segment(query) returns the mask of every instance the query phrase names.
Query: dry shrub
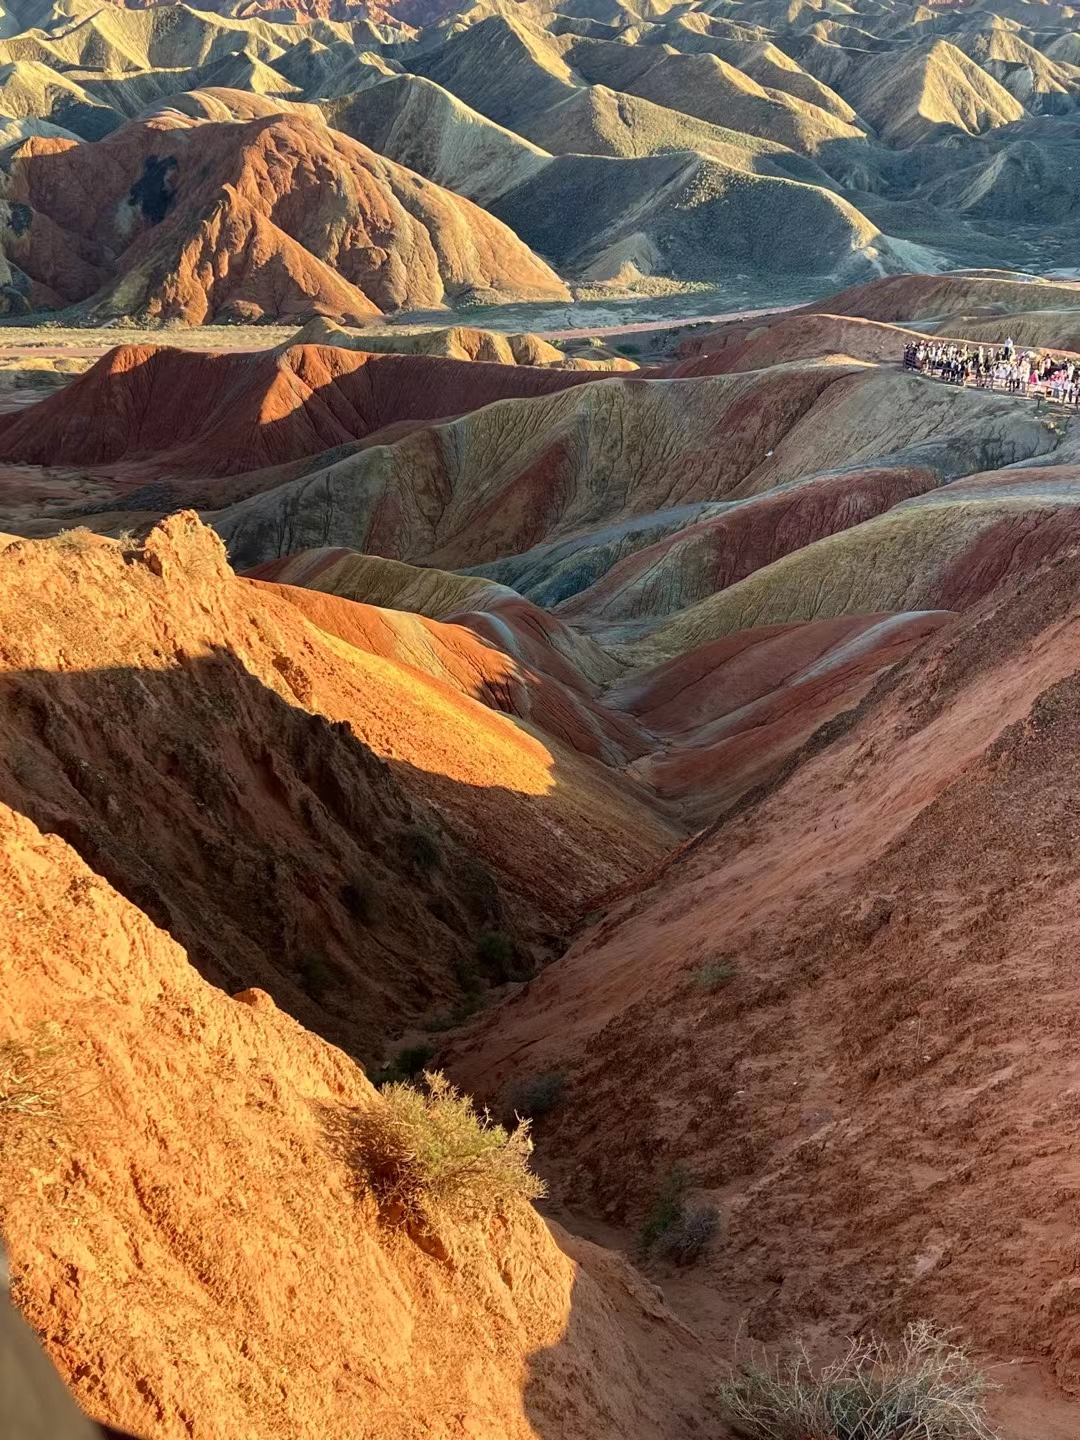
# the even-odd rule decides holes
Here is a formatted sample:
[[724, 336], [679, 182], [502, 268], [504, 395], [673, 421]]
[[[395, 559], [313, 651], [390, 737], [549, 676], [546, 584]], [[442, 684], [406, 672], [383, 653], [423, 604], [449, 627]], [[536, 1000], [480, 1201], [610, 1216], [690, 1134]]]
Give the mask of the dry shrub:
[[687, 1195], [693, 1179], [683, 1162], [676, 1162], [664, 1177], [638, 1236], [638, 1248], [643, 1259], [651, 1255], [667, 1259], [684, 1266], [693, 1264], [700, 1258], [719, 1231], [721, 1214], [715, 1205], [705, 1203], [695, 1206], [687, 1205]]
[[714, 1205], [703, 1204], [698, 1206], [684, 1209], [676, 1221], [658, 1236], [653, 1245], [653, 1253], [680, 1266], [691, 1266], [702, 1256], [718, 1233], [720, 1226], [720, 1212]]
[[61, 530], [47, 542], [57, 549], [78, 553], [88, 551], [102, 547], [102, 538], [95, 532], [84, 526]]
[[0, 1125], [6, 1126], [22, 1122], [47, 1121], [61, 1115], [64, 1079], [59, 1041], [51, 1031], [43, 1029], [24, 1041], [8, 1040], [0, 1042]]
[[466, 1222], [508, 1210], [514, 1203], [543, 1196], [544, 1183], [528, 1169], [532, 1146], [527, 1122], [511, 1133], [474, 1108], [472, 1102], [438, 1073], [425, 1072], [423, 1089], [402, 1083], [393, 1083], [380, 1090], [381, 1103], [356, 1114], [353, 1121], [354, 1154], [379, 1202], [381, 1217], [387, 1222], [417, 1232], [438, 1233], [444, 1224]]
[[791, 1360], [743, 1366], [734, 1378], [715, 1387], [712, 1397], [721, 1419], [743, 1440], [993, 1440], [994, 1433], [985, 1415], [981, 1399], [990, 1386], [961, 1347], [924, 1320], [909, 1326], [896, 1350], [875, 1338], [852, 1340], [844, 1357], [815, 1371], [803, 1349]]
[[71, 1058], [56, 1026], [41, 1026], [23, 1039], [0, 1040], [0, 1156], [28, 1163], [40, 1146], [50, 1144], [72, 1118], [81, 1098]]

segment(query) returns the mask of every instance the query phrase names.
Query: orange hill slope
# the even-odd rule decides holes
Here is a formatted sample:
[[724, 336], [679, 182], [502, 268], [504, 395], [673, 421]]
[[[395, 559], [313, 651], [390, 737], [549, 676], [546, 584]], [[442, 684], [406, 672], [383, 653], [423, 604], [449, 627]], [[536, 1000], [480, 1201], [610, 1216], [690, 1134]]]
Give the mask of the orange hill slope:
[[[601, 646], [499, 584], [337, 550], [307, 552], [259, 568], [259, 574], [284, 578], [313, 590], [281, 587], [316, 623], [344, 636], [372, 632], [364, 642], [472, 689], [489, 704], [526, 717], [579, 750], [625, 767], [694, 827], [715, 819], [751, 788], [769, 779], [816, 728], [859, 701], [883, 670], [896, 663], [949, 618], [948, 612], [869, 615], [749, 630], [701, 646], [651, 670], [624, 672]], [[463, 636], [473, 631], [486, 641], [484, 674], [499, 666], [493, 679], [480, 679], [480, 665], [458, 658]], [[422, 631], [422, 647], [414, 638], [423, 621], [400, 611], [453, 615], [456, 623]], [[398, 607], [392, 612], [357, 603], [341, 611], [342, 601], [317, 592], [376, 599]]]
[[[1074, 797], [1080, 760], [1076, 658], [1080, 644], [1080, 552], [1072, 551], [954, 620], [807, 753], [792, 775], [674, 864], [655, 887], [618, 905], [518, 1002], [487, 1017], [458, 1052], [456, 1075], [483, 1094], [498, 1094], [512, 1067], [564, 1070], [571, 1094], [543, 1140], [573, 1200], [631, 1220], [667, 1168], [681, 1160], [724, 1210], [727, 1237], [707, 1281], [735, 1304], [751, 1337], [778, 1339], [821, 1324], [847, 1333], [931, 1314], [1002, 1356], [1038, 1359], [1072, 1392], [1080, 1382], [1074, 1307], [1074, 1233], [1080, 1117], [1074, 1096], [1080, 1053], [1080, 996], [1072, 954], [1078, 883]], [[709, 986], [707, 965], [730, 965], [730, 983]]]
[[311, 623], [356, 647], [426, 674], [498, 711], [518, 717], [575, 750], [611, 765], [621, 765], [649, 749], [647, 739], [631, 722], [586, 698], [580, 684], [567, 684], [523, 665], [481, 639], [465, 624], [445, 624], [399, 611], [389, 610], [298, 587], [256, 581], [296, 606]]
[[590, 695], [619, 674], [622, 668], [602, 647], [508, 587], [485, 578], [407, 564], [338, 547], [329, 547], [292, 554], [249, 571], [251, 578], [276, 581], [436, 620], [457, 621], [515, 660]]
[[527, 1204], [442, 1231], [458, 1262], [442, 1263], [412, 1240], [381, 1225], [348, 1145], [354, 1117], [382, 1104], [366, 1077], [340, 1052], [302, 1029], [257, 989], [233, 999], [200, 978], [182, 949], [62, 840], [0, 802], [0, 936], [5, 962], [0, 998], [0, 1038], [32, 1084], [47, 1075], [49, 1101], [32, 1116], [5, 1113], [0, 1151], [0, 1208], [19, 1305], [89, 1414], [140, 1436], [309, 1440], [363, 1434], [393, 1440], [454, 1432], [485, 1440], [667, 1440], [672, 1410], [692, 1411], [704, 1380], [700, 1343], [664, 1309], [658, 1293], [617, 1256], [548, 1228]]
[[94, 322], [114, 316], [173, 319], [195, 324], [224, 319], [289, 319], [321, 314], [357, 321], [392, 310], [438, 306], [470, 294], [489, 300], [569, 298], [560, 278], [506, 227], [478, 207], [328, 128], [294, 113], [227, 122], [200, 121], [173, 112], [129, 123], [96, 144], [31, 137], [15, 149], [7, 162], [2, 189], [14, 218], [5, 241], [7, 259], [61, 305], [79, 304]]
[[181, 942], [205, 975], [231, 989], [259, 983], [301, 1020], [362, 1055], [379, 1057], [389, 1032], [458, 1000], [475, 977], [478, 937], [487, 929], [507, 931], [524, 971], [559, 947], [558, 937], [597, 889], [629, 876], [670, 848], [679, 834], [650, 811], [637, 787], [586, 756], [527, 730], [441, 679], [317, 629], [278, 593], [232, 577], [217, 538], [188, 513], [166, 520], [137, 551], [89, 536], [13, 544], [1, 553], [0, 798], [68, 840], [97, 871]]

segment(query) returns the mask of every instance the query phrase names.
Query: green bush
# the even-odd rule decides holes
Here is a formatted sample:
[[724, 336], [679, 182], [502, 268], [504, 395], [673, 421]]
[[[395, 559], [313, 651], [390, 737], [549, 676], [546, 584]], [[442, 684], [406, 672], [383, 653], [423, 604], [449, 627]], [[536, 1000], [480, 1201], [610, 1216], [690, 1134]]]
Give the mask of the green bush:
[[507, 1110], [514, 1116], [524, 1120], [535, 1120], [552, 1110], [563, 1098], [566, 1086], [565, 1076], [559, 1071], [552, 1070], [535, 1076], [514, 1087], [507, 1096]]
[[653, 1205], [639, 1233], [639, 1247], [643, 1255], [657, 1255], [681, 1265], [689, 1265], [699, 1259], [719, 1229], [720, 1215], [715, 1206], [705, 1204], [693, 1207], [687, 1206], [687, 1194], [692, 1183], [690, 1173], [681, 1162], [676, 1162], [665, 1176]]
[[298, 967], [298, 973], [301, 985], [308, 996], [317, 1002], [322, 1000], [332, 985], [334, 977], [332, 969], [324, 959], [316, 955], [308, 954], [301, 958]]
[[712, 1399], [721, 1420], [744, 1440], [994, 1440], [981, 1402], [989, 1384], [972, 1363], [964, 1350], [923, 1320], [908, 1327], [896, 1351], [874, 1338], [852, 1340], [844, 1357], [815, 1371], [803, 1350], [792, 1360], [741, 1366], [737, 1374], [714, 1389]]
[[485, 931], [479, 938], [477, 946], [477, 958], [483, 972], [495, 983], [502, 983], [514, 973], [515, 947], [511, 938], [501, 931]]
[[357, 1158], [379, 1203], [381, 1215], [386, 1223], [436, 1233], [445, 1222], [464, 1222], [507, 1211], [514, 1204], [543, 1196], [545, 1186], [529, 1167], [532, 1143], [527, 1122], [511, 1133], [493, 1122], [439, 1073], [424, 1072], [425, 1089], [393, 1083], [380, 1092], [380, 1102], [355, 1115], [354, 1134]]
[[373, 924], [379, 918], [381, 911], [380, 897], [377, 889], [369, 880], [360, 877], [341, 885], [339, 892], [339, 897], [345, 909], [364, 925]]
[[691, 1182], [690, 1174], [682, 1162], [676, 1162], [665, 1175], [653, 1204], [647, 1215], [639, 1233], [639, 1246], [644, 1251], [648, 1251], [659, 1237], [679, 1221], [685, 1210], [685, 1198]]
[[401, 852], [406, 861], [419, 871], [427, 872], [438, 868], [441, 864], [442, 857], [439, 845], [435, 837], [430, 831], [418, 826], [408, 828], [401, 833], [400, 840]]
[[452, 969], [456, 980], [466, 996], [473, 996], [478, 995], [481, 989], [481, 982], [479, 969], [475, 958], [470, 955], [459, 955], [453, 960]]
[[707, 993], [712, 993], [730, 984], [736, 975], [736, 967], [732, 962], [723, 960], [712, 960], [702, 965], [694, 974], [694, 983], [696, 988]]
[[434, 1056], [436, 1048], [429, 1043], [423, 1042], [412, 1046], [402, 1048], [393, 1059], [384, 1068], [378, 1078], [379, 1087], [389, 1084], [406, 1082], [418, 1075]]

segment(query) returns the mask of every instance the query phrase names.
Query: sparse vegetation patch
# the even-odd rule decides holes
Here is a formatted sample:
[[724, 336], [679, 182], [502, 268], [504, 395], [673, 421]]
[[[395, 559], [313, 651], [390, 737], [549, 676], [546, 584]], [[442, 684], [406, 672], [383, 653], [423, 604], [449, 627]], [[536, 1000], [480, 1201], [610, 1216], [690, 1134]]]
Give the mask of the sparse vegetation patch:
[[85, 1091], [81, 1092], [73, 1059], [58, 1027], [45, 1024], [22, 1038], [0, 1040], [0, 1153], [17, 1154], [26, 1158], [35, 1153], [40, 1145], [48, 1144], [73, 1120], [81, 1118]]
[[700, 1258], [719, 1230], [720, 1216], [716, 1207], [708, 1204], [690, 1205], [687, 1198], [692, 1182], [689, 1170], [680, 1162], [676, 1162], [667, 1173], [639, 1233], [639, 1248], [643, 1256], [663, 1257], [683, 1266], [692, 1264]]
[[45, 1120], [57, 1117], [61, 1114], [62, 1089], [58, 1064], [59, 1048], [56, 1038], [44, 1031], [28, 1042], [9, 1040], [0, 1043], [0, 1117], [5, 1125], [17, 1117], [27, 1120]]
[[425, 1071], [423, 1088], [401, 1083], [391, 1084], [381, 1091], [381, 1103], [354, 1116], [355, 1156], [376, 1196], [384, 1222], [424, 1233], [437, 1233], [446, 1222], [468, 1222], [544, 1195], [544, 1183], [528, 1168], [532, 1145], [527, 1122], [510, 1132], [479, 1110], [440, 1074]]
[[694, 983], [696, 988], [706, 993], [712, 993], [725, 987], [733, 981], [737, 973], [735, 965], [730, 961], [719, 959], [713, 959], [700, 966], [694, 974]]
[[562, 1100], [566, 1089], [566, 1080], [561, 1071], [551, 1070], [524, 1080], [511, 1089], [507, 1097], [507, 1108], [510, 1114], [523, 1120], [535, 1120], [553, 1110]]
[[994, 1440], [982, 1402], [989, 1385], [963, 1349], [924, 1320], [910, 1325], [895, 1350], [878, 1339], [854, 1339], [842, 1359], [816, 1370], [802, 1350], [791, 1360], [740, 1366], [738, 1373], [715, 1388], [712, 1397], [720, 1419], [744, 1440]]
[[429, 872], [439, 867], [442, 859], [441, 851], [437, 841], [431, 832], [419, 826], [412, 826], [403, 831], [400, 838], [401, 853], [406, 861], [422, 872]]
[[50, 542], [55, 548], [76, 553], [99, 548], [101, 544], [101, 538], [94, 532], [84, 525], [73, 528], [63, 529], [54, 536]]

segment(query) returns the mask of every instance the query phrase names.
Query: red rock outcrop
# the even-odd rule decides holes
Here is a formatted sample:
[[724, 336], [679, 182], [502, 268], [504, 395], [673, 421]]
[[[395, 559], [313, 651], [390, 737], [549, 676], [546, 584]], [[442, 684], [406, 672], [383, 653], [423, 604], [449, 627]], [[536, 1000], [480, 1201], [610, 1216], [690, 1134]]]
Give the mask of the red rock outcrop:
[[[1076, 662], [1080, 633], [1080, 552], [1072, 550], [947, 624], [751, 805], [688, 849], [654, 886], [616, 905], [521, 1002], [490, 1016], [460, 1051], [455, 1073], [481, 1093], [498, 1094], [512, 1063], [572, 1075], [572, 1097], [543, 1140], [557, 1164], [565, 1197], [632, 1220], [662, 1173], [679, 1159], [724, 1210], [727, 1233], [709, 1276], [755, 1338], [778, 1341], [806, 1327], [880, 1329], [923, 1314], [957, 1325], [994, 1355], [1040, 1364], [1073, 1395], [1080, 1380], [1074, 1309], [1075, 1259], [1070, 1219], [1078, 1205], [1073, 1160], [1080, 1138], [1075, 1091], [1080, 1002], [1070, 954], [1077, 893], [1075, 794], [1080, 756]], [[728, 983], [709, 986], [703, 967], [730, 965]], [[1023, 1384], [1021, 1366], [1001, 1372], [1006, 1387]], [[1031, 1410], [1008, 1433], [1030, 1434]]]

